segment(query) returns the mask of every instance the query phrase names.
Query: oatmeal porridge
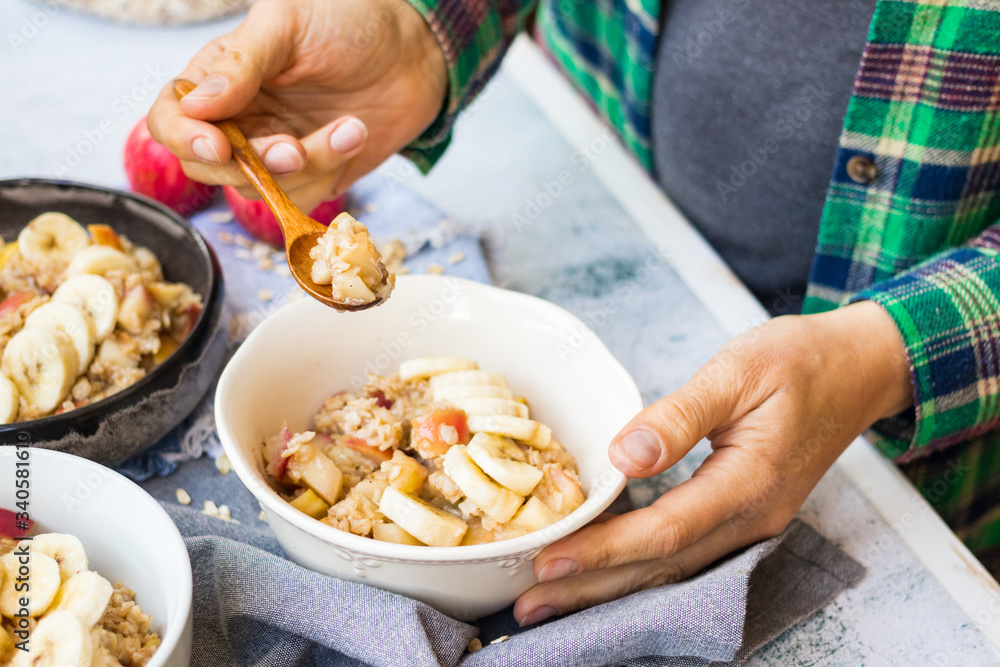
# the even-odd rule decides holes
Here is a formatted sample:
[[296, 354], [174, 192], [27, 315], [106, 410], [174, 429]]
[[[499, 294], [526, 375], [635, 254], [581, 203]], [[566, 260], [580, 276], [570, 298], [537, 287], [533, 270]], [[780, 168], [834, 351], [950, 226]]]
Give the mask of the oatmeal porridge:
[[377, 299], [386, 299], [394, 286], [395, 276], [387, 271], [380, 255], [365, 226], [345, 212], [335, 218], [310, 252], [310, 257], [313, 261], [310, 278], [318, 285], [330, 285], [334, 301], [357, 306], [371, 303]]
[[[136, 593], [119, 583], [113, 585], [98, 573], [90, 570], [87, 556], [80, 541], [72, 535], [48, 533], [19, 541], [4, 537], [0, 543], [0, 569], [3, 583], [0, 589], [0, 664], [15, 667], [48, 664], [70, 667], [141, 667], [149, 661], [160, 645], [160, 638], [151, 629], [152, 619], [136, 604]], [[30, 567], [27, 581], [32, 596], [26, 599], [16, 586], [20, 569], [26, 561]]]
[[40, 215], [23, 228], [16, 241], [0, 242], [0, 424], [25, 421], [72, 410], [98, 401], [133, 384], [166, 359], [190, 333], [202, 309], [202, 300], [187, 284], [166, 282], [158, 259], [149, 249], [135, 245], [106, 225], [90, 225], [87, 229], [63, 213], [50, 212]]
[[502, 374], [480, 370], [476, 362], [465, 358], [424, 358], [403, 362], [397, 376], [368, 375], [367, 384], [356, 393], [341, 392], [329, 397], [314, 418], [314, 430], [292, 433], [287, 426], [264, 442], [263, 455], [268, 476], [291, 505], [310, 516], [339, 529], [376, 540], [417, 545], [444, 546], [473, 545], [509, 539], [540, 530], [570, 514], [584, 502], [575, 460], [544, 425], [531, 419], [526, 400], [513, 394]]

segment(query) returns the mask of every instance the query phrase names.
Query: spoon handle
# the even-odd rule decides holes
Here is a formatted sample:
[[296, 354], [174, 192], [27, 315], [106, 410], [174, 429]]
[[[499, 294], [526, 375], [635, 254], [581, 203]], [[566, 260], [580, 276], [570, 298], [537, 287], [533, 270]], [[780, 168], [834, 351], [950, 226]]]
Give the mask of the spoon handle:
[[[235, 122], [227, 119], [211, 123], [222, 131], [231, 145], [233, 157], [247, 178], [267, 204], [282, 227], [296, 227], [295, 218], [299, 213], [298, 209], [273, 178]], [[196, 88], [195, 84], [185, 79], [174, 79], [174, 92], [180, 100]], [[307, 233], [315, 230], [284, 229], [286, 239], [294, 238], [303, 232]]]

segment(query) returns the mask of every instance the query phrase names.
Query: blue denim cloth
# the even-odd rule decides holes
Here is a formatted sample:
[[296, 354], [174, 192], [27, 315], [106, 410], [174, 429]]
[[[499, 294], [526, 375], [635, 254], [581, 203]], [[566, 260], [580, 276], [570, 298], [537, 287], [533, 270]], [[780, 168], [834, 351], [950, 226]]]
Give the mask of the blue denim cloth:
[[[783, 535], [754, 546], [684, 582], [651, 589], [524, 629], [516, 626], [510, 608], [471, 624], [459, 622], [414, 599], [312, 572], [287, 561], [279, 545], [263, 523], [235, 524], [206, 516], [194, 509], [163, 503], [186, 539], [194, 570], [194, 648], [191, 667], [290, 665], [354, 666], [575, 667], [670, 665], [684, 666], [739, 665], [759, 647], [827, 603], [863, 576], [863, 568], [801, 521], [795, 521]], [[465, 650], [475, 636], [485, 647], [474, 654]]]
[[[411, 192], [376, 173], [358, 182], [349, 193], [349, 210], [369, 228], [378, 245], [392, 238], [402, 239], [410, 254], [404, 264], [414, 273], [426, 273], [428, 266], [435, 263], [445, 267], [447, 274], [487, 283], [490, 279], [479, 237], [460, 234], [455, 223], [447, 219], [438, 209]], [[212, 207], [193, 216], [190, 220], [217, 253], [226, 284], [226, 306], [230, 311], [230, 354], [244, 340], [251, 330], [272, 312], [288, 302], [290, 295], [301, 293], [291, 276], [258, 269], [258, 260], [249, 258], [251, 248], [221, 241], [227, 236], [250, 238], [236, 222], [216, 222], [228, 209], [221, 196]], [[137, 481], [172, 474], [179, 462], [196, 458], [206, 453], [218, 455], [222, 448], [214, 431], [213, 388], [189, 417], [170, 433], [143, 453], [123, 463], [116, 470]], [[275, 248], [269, 255], [276, 266], [284, 265], [284, 253]], [[272, 299], [265, 302], [260, 299], [262, 290], [270, 291]], [[465, 258], [452, 265], [448, 260], [460, 252]]]

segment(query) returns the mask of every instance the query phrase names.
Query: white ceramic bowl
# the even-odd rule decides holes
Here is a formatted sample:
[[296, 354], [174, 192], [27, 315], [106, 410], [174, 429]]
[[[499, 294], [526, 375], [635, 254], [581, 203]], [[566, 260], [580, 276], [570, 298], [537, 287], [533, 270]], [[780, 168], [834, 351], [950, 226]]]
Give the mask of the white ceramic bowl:
[[[119, 581], [136, 592], [136, 603], [153, 618], [153, 628], [163, 641], [147, 667], [187, 667], [190, 661], [192, 634], [192, 573], [187, 549], [174, 523], [154, 499], [134, 483], [108, 468], [79, 457], [49, 450], [33, 448], [29, 450], [29, 513], [36, 522], [35, 532], [68, 532], [81, 540], [89, 558], [91, 568], [113, 583]], [[15, 476], [18, 450], [10, 445], [0, 448], [0, 507], [15, 510], [16, 495]]]
[[[220, 438], [239, 477], [260, 502], [270, 526], [290, 559], [309, 569], [417, 598], [460, 620], [478, 618], [506, 607], [535, 582], [530, 563], [544, 546], [580, 528], [607, 508], [624, 488], [625, 479], [609, 462], [606, 450], [611, 438], [642, 406], [641, 396], [629, 375], [585, 324], [555, 305], [533, 297], [447, 276], [401, 276], [391, 298], [380, 307], [358, 313], [339, 313], [307, 298], [278, 310], [254, 330], [224, 370], [216, 393], [216, 421]], [[367, 372], [386, 374], [397, 372], [400, 361], [423, 356], [465, 356], [477, 360], [481, 368], [505, 373], [514, 392], [528, 397], [535, 418], [546, 424], [577, 460], [587, 501], [577, 511], [545, 530], [511, 540], [475, 546], [437, 548], [392, 544], [356, 536], [323, 524], [294, 509], [269, 486], [265, 478], [261, 444], [287, 421], [293, 432], [307, 430], [324, 399], [336, 391], [359, 389]]]

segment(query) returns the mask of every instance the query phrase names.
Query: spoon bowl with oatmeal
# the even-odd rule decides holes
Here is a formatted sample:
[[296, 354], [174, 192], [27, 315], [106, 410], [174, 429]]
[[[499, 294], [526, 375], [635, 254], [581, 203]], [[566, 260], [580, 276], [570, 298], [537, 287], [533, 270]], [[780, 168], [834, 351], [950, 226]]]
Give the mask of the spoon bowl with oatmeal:
[[[214, 123], [224, 134], [232, 146], [233, 158], [273, 213], [281, 228], [285, 240], [286, 256], [292, 276], [309, 296], [330, 307], [342, 311], [364, 310], [378, 305], [388, 298], [394, 286], [395, 276], [388, 271], [365, 226], [346, 213], [339, 214], [327, 227], [309, 217], [297, 207], [272, 177], [234, 121], [225, 120]], [[196, 87], [189, 81], [179, 79], [174, 82], [175, 93], [182, 98]]]

